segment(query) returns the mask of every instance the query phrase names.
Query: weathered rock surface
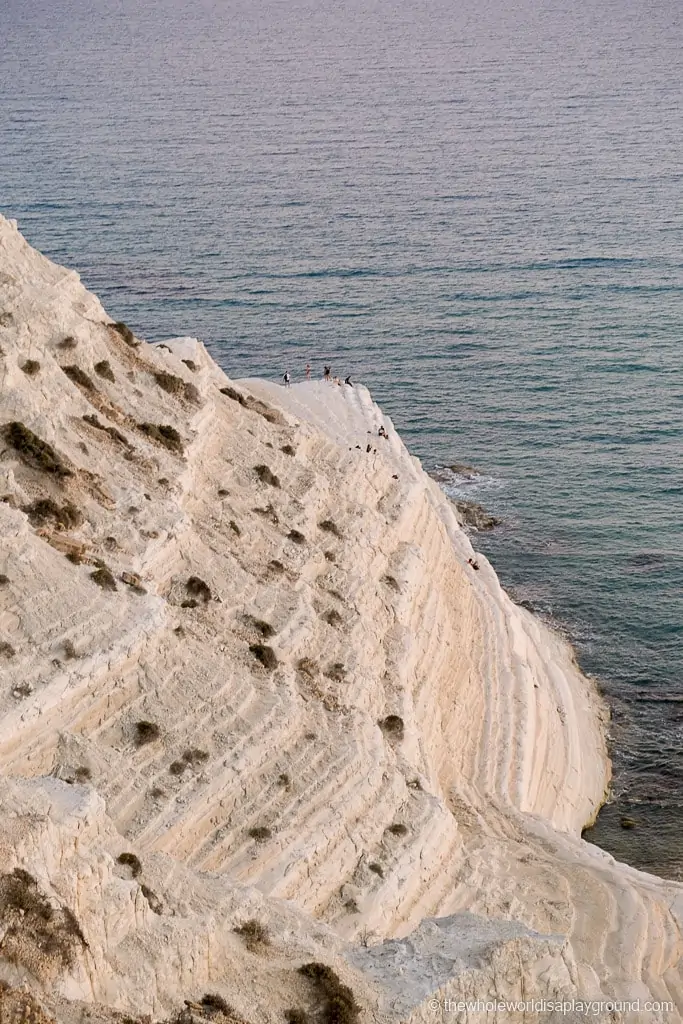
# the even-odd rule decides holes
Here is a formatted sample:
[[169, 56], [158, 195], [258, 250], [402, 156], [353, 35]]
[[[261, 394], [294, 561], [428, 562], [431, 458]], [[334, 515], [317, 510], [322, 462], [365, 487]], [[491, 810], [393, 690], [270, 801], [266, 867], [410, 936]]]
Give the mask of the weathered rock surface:
[[[431, 1005], [453, 994], [658, 1000], [674, 1007], [650, 1011], [649, 1021], [680, 1021], [683, 887], [636, 872], [580, 839], [581, 828], [595, 816], [608, 784], [604, 707], [560, 638], [507, 598], [485, 558], [476, 574], [466, 564], [473, 551], [450, 502], [413, 459], [365, 389], [313, 383], [285, 389], [260, 381], [230, 382], [194, 338], [149, 347], [118, 326], [72, 274], [32, 250], [12, 224], [0, 218], [0, 484], [0, 640], [13, 653], [0, 656], [0, 982], [36, 1007], [25, 1013], [70, 1022], [175, 1016], [189, 999], [200, 1018], [203, 995], [219, 995], [247, 1023], [284, 1022], [287, 1010], [304, 1010], [313, 1024], [327, 1019], [326, 996], [297, 969], [310, 960], [330, 964], [369, 1021], [531, 1019], [470, 1011], [460, 1018]], [[268, 927], [271, 943], [251, 948], [234, 928], [253, 918]], [[365, 438], [384, 423], [390, 435], [374, 454], [365, 452]], [[643, 1020], [622, 1012], [592, 1019]], [[18, 447], [12, 422], [27, 428]]]

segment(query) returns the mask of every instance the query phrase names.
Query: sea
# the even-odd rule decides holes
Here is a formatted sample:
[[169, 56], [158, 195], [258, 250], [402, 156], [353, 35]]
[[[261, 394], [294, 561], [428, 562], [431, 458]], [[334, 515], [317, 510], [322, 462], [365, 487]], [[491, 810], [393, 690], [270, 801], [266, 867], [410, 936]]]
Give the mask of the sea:
[[[563, 631], [610, 703], [614, 790], [587, 838], [638, 868], [683, 879], [683, 6], [679, 0], [53, 0], [3, 0], [0, 11], [0, 208], [42, 252], [78, 271], [111, 313], [150, 341], [187, 334], [200, 337], [230, 376], [302, 377], [306, 363], [367, 384], [426, 469], [437, 471], [451, 497], [481, 502], [504, 523], [473, 538], [511, 593]], [[463, 461], [477, 468], [476, 475], [446, 469]]]

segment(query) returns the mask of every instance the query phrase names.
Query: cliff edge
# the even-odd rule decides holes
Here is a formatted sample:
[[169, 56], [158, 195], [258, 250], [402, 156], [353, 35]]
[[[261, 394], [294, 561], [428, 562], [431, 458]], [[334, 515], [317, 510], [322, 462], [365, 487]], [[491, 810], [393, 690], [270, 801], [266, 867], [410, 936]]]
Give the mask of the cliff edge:
[[609, 782], [604, 707], [563, 641], [506, 596], [486, 559], [477, 573], [467, 564], [472, 550], [447, 498], [412, 458], [365, 388], [306, 383], [286, 389], [261, 381], [230, 381], [193, 337], [148, 346], [111, 318], [75, 275], [31, 249], [13, 223], [0, 218], [0, 915], [0, 1011], [11, 1020], [110, 1021], [136, 1018], [326, 1024], [378, 1021], [582, 1021], [581, 1009], [557, 1011], [553, 1001], [617, 1000], [616, 1008], [595, 1007], [594, 1020], [683, 1021], [683, 887], [631, 869], [579, 837], [599, 808]]

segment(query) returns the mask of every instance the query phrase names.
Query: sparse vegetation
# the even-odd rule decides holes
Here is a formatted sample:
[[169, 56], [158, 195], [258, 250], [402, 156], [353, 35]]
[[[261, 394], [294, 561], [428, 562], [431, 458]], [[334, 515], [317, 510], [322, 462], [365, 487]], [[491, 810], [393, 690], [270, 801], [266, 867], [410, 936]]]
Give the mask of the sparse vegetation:
[[90, 574], [90, 578], [100, 587], [104, 590], [113, 592], [118, 590], [115, 579], [110, 569], [106, 566], [102, 566]]
[[182, 601], [180, 607], [184, 609], [194, 609], [198, 607], [198, 602], [194, 599], [188, 599]]
[[327, 550], [324, 552], [324, 556], [327, 561], [332, 563], [336, 563], [336, 555], [332, 550]]
[[234, 931], [245, 939], [247, 948], [250, 952], [257, 952], [261, 947], [270, 945], [270, 936], [267, 927], [256, 919], [249, 919], [241, 925], [235, 928]]
[[288, 773], [284, 772], [279, 775], [277, 780], [278, 784], [287, 790], [289, 790], [291, 785], [291, 779]]
[[273, 572], [277, 574], [281, 574], [285, 572], [285, 568], [283, 564], [278, 560], [271, 560], [268, 564], [268, 569]]
[[285, 444], [285, 445], [281, 447], [281, 451], [285, 454], [291, 456], [295, 456], [296, 452], [293, 446], [289, 444]]
[[209, 758], [208, 752], [197, 748], [192, 748], [187, 750], [182, 754], [181, 758], [171, 763], [169, 770], [171, 774], [178, 777], [182, 775], [187, 769], [194, 768], [201, 764], [206, 762]]
[[88, 781], [92, 778], [92, 772], [90, 768], [86, 766], [78, 766], [74, 772], [74, 780], [78, 783], [82, 784]]
[[342, 617], [336, 609], [330, 609], [323, 615], [323, 619], [330, 625], [334, 627], [340, 626], [342, 622]]
[[22, 423], [14, 421], [7, 424], [4, 429], [4, 434], [7, 441], [19, 454], [26, 463], [41, 471], [61, 477], [71, 476], [72, 472], [51, 445], [41, 439]]
[[196, 372], [198, 370], [198, 366], [193, 360], [189, 359], [182, 359], [181, 362], [183, 362], [192, 372]]
[[3, 658], [9, 659], [13, 658], [16, 654], [15, 648], [7, 641], [0, 641], [0, 657], [5, 657]]
[[187, 763], [182, 760], [176, 760], [171, 763], [169, 767], [169, 771], [172, 775], [177, 776], [181, 776], [184, 772], [189, 766]]
[[128, 852], [123, 852], [117, 856], [117, 863], [123, 866], [129, 867], [133, 878], [139, 877], [142, 872], [142, 865], [138, 857], [134, 853]]
[[360, 1016], [360, 1008], [356, 1001], [352, 991], [347, 985], [343, 984], [334, 970], [327, 965], [321, 963], [313, 962], [301, 966], [298, 971], [313, 984], [322, 1003], [321, 1011], [318, 1017], [319, 1024], [356, 1024]]
[[123, 433], [116, 428], [102, 423], [95, 414], [85, 414], [82, 419], [93, 427], [106, 433], [115, 440], [129, 448], [132, 446]]
[[35, 376], [39, 373], [41, 366], [39, 362], [32, 359], [27, 359], [21, 366], [22, 371], [28, 376], [31, 377]]
[[138, 347], [140, 343], [135, 337], [131, 329], [124, 322], [117, 322], [108, 325], [112, 330], [116, 331], [123, 340], [128, 346], [133, 348]]
[[72, 350], [76, 348], [78, 343], [76, 339], [72, 336], [67, 336], [57, 344], [58, 348], [64, 351]]
[[85, 390], [93, 392], [97, 390], [91, 378], [76, 364], [73, 364], [60, 367], [66, 376], [74, 383]]
[[150, 797], [155, 800], [159, 800], [164, 798], [166, 794], [164, 789], [158, 786], [154, 786], [150, 791]]
[[163, 902], [154, 892], [150, 887], [143, 883], [140, 886], [142, 894], [147, 901], [153, 913], [161, 916], [163, 909]]
[[344, 664], [340, 662], [334, 662], [325, 671], [324, 675], [334, 681], [340, 683], [345, 680], [346, 672]]
[[221, 1013], [228, 1017], [234, 1016], [234, 1010], [226, 1001], [223, 997], [217, 994], [208, 993], [203, 996], [200, 1004], [204, 1010], [210, 1014], [215, 1013]]
[[70, 529], [81, 524], [83, 517], [78, 508], [69, 501], [60, 507], [52, 498], [36, 499], [31, 505], [22, 506], [22, 510], [28, 517], [33, 526], [43, 526], [50, 519], [59, 529]]
[[0, 574], [0, 587], [4, 587], [8, 585], [10, 581], [8, 576], [7, 575], [3, 573], [4, 574]]
[[218, 496], [221, 497], [225, 497], [229, 496], [229, 492], [227, 489], [223, 488], [219, 488], [217, 492]]
[[160, 727], [155, 723], [145, 720], [135, 722], [135, 737], [134, 741], [136, 746], [140, 747], [155, 741], [160, 738], [161, 734]]
[[0, 921], [2, 933], [2, 956], [7, 960], [24, 968], [42, 980], [48, 979], [54, 969], [64, 969], [74, 964], [77, 951], [87, 945], [74, 914], [66, 907], [58, 905], [41, 890], [35, 878], [22, 868], [15, 868], [12, 873], [0, 875]]
[[189, 401], [196, 402], [200, 399], [199, 392], [195, 385], [190, 383], [186, 383], [182, 378], [164, 371], [158, 371], [153, 374], [154, 379], [159, 387], [167, 393], [177, 396], [181, 396]]
[[210, 588], [207, 583], [197, 576], [192, 576], [185, 582], [185, 588], [190, 595], [205, 603], [211, 602], [212, 597], [212, 593]]
[[278, 666], [278, 659], [272, 647], [260, 644], [251, 644], [249, 650], [254, 656], [263, 666], [268, 671], [272, 671]]
[[341, 532], [335, 522], [329, 519], [327, 519], [318, 523], [319, 529], [323, 531], [331, 534], [338, 538], [342, 537]]
[[237, 537], [241, 536], [241, 530], [234, 520], [230, 520], [229, 524], [230, 528]]
[[183, 442], [181, 437], [177, 430], [170, 425], [146, 423], [141, 423], [137, 425], [143, 434], [172, 451], [176, 453], [182, 453], [183, 449]]
[[379, 877], [384, 879], [384, 871], [380, 863], [374, 862], [368, 863], [368, 869]]
[[276, 632], [270, 623], [259, 619], [249, 615], [245, 615], [244, 618], [245, 623], [254, 629], [265, 639], [267, 639], [275, 635]]
[[285, 1011], [284, 1015], [286, 1024], [310, 1024], [310, 1017], [302, 1008], [290, 1008]]
[[245, 396], [230, 386], [226, 386], [219, 389], [220, 393], [243, 406], [246, 407], [247, 403]]
[[275, 525], [279, 525], [279, 517], [272, 503], [270, 503], [265, 507], [256, 507], [252, 509], [253, 512], [266, 518], [267, 518]]
[[312, 679], [319, 674], [319, 666], [316, 661], [307, 657], [303, 657], [297, 661], [297, 669], [302, 673]]
[[247, 833], [249, 837], [258, 842], [264, 842], [272, 837], [272, 830], [265, 826], [256, 826], [249, 829]]
[[400, 586], [397, 580], [393, 576], [389, 575], [385, 575], [381, 577], [381, 582], [390, 587], [397, 592], [400, 592]]
[[101, 377], [111, 382], [115, 382], [115, 377], [110, 362], [107, 360], [102, 360], [94, 364], [94, 371]]
[[414, 778], [406, 782], [407, 786], [418, 791], [422, 791], [423, 787], [421, 782], [419, 778]]
[[408, 829], [406, 825], [399, 822], [400, 823], [395, 823], [387, 827], [386, 831], [393, 835], [398, 837], [402, 837], [408, 834]]
[[280, 488], [280, 479], [274, 474], [273, 474], [269, 467], [264, 464], [260, 464], [254, 467], [254, 471], [261, 482], [276, 488]]
[[404, 724], [403, 719], [399, 716], [391, 714], [379, 721], [379, 725], [381, 729], [385, 734], [397, 739], [402, 739], [404, 735]]
[[62, 646], [64, 654], [64, 657], [68, 660], [73, 660], [78, 658], [79, 656], [73, 643], [69, 638], [63, 642]]
[[289, 539], [295, 543], [301, 545], [306, 543], [306, 538], [303, 533], [296, 529], [292, 529], [288, 535]]

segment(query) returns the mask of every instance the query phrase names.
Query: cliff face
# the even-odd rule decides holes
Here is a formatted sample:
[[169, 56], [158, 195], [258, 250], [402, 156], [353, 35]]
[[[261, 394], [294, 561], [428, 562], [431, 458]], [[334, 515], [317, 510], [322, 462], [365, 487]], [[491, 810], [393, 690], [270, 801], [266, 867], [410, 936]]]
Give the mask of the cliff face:
[[[312, 959], [332, 965], [370, 1020], [524, 1020], [523, 1011], [434, 1011], [429, 999], [455, 996], [655, 999], [676, 1005], [647, 1019], [680, 1020], [683, 1014], [680, 924], [683, 888], [631, 870], [580, 839], [580, 829], [595, 815], [608, 783], [603, 707], [562, 641], [507, 597], [484, 558], [477, 573], [466, 564], [472, 550], [445, 496], [408, 453], [365, 389], [312, 383], [285, 389], [259, 381], [230, 382], [193, 338], [148, 347], [111, 319], [77, 279], [30, 248], [12, 224], [0, 218], [0, 784], [3, 877], [0, 882], [0, 982], [30, 991], [61, 1021], [118, 1011], [167, 1017], [208, 992], [221, 995], [248, 1022], [283, 1021], [289, 1008], [325, 1015], [325, 994], [296, 968]], [[253, 918], [269, 928], [269, 944], [233, 930]], [[60, 937], [45, 939], [45, 899]]]

